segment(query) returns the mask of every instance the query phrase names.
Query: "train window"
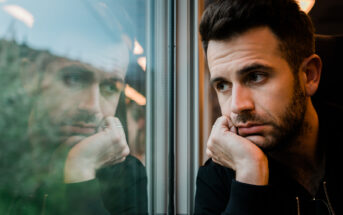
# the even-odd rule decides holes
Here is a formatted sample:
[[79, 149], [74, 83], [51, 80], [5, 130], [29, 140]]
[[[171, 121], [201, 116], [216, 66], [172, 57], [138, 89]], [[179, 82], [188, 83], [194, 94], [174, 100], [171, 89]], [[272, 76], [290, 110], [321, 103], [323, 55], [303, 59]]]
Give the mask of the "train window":
[[146, 113], [147, 100], [146, 85], [148, 53], [147, 34], [148, 1], [140, 0], [72, 0], [30, 0], [26, 1], [12, 0], [1, 0], [0, 5], [0, 134], [1, 138], [0, 167], [1, 174], [0, 185], [0, 214], [129, 214], [148, 213], [148, 187], [146, 141], [147, 136], [146, 127], [148, 119]]

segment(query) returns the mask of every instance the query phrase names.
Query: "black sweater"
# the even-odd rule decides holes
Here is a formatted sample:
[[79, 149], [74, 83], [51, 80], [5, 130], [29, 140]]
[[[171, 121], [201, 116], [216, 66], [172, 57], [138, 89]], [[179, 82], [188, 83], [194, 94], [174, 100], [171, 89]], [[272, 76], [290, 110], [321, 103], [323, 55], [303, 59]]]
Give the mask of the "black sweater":
[[208, 160], [203, 167], [200, 167], [197, 178], [197, 188], [195, 202], [195, 214], [199, 214], [203, 215], [210, 214], [249, 215], [294, 215], [320, 215], [331, 214], [328, 210], [329, 207], [337, 215], [343, 214], [343, 179], [342, 175], [343, 169], [342, 149], [343, 142], [341, 137], [343, 133], [342, 129], [343, 117], [341, 108], [326, 105], [316, 109], [319, 116], [319, 144], [326, 156], [325, 177], [322, 179], [320, 188], [315, 197], [311, 196], [303, 187], [289, 176], [282, 165], [269, 158], [269, 184], [266, 186], [258, 186], [246, 184], [235, 181], [235, 172], [231, 169], [223, 167], [215, 163], [211, 160]]
[[138, 159], [132, 156], [128, 156], [124, 162], [104, 168], [98, 171], [96, 179], [79, 183], [66, 184], [54, 181], [50, 178], [33, 193], [27, 194], [17, 191], [7, 190], [2, 187], [2, 192], [0, 192], [0, 214], [17, 215], [60, 215], [64, 214], [81, 215], [91, 215], [140, 214], [147, 214], [147, 180], [145, 168]]

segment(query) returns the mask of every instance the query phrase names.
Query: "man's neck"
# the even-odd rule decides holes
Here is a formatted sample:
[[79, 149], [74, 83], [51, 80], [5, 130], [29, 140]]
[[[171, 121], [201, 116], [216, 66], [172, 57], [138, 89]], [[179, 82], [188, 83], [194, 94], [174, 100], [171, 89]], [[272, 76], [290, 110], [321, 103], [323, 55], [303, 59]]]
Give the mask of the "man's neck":
[[294, 140], [294, 143], [290, 144], [290, 147], [284, 150], [270, 153], [269, 155], [274, 159], [286, 166], [289, 174], [310, 193], [314, 196], [317, 191], [321, 181], [324, 176], [325, 170], [325, 161], [323, 152], [319, 148], [318, 143], [318, 139], [319, 123], [318, 116], [312, 104], [313, 103], [309, 103], [305, 115], [303, 129], [300, 136]]

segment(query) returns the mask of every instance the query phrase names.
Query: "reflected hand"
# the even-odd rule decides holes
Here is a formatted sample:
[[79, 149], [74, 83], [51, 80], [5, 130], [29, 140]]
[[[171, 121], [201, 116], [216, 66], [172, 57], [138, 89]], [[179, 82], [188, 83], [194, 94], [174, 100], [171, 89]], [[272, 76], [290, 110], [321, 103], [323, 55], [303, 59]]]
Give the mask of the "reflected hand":
[[118, 118], [112, 117], [107, 117], [105, 120], [106, 127], [97, 133], [89, 137], [83, 139], [72, 147], [68, 154], [65, 165], [64, 174], [64, 179], [66, 183], [75, 183], [90, 180], [95, 178], [96, 172], [99, 169], [105, 166], [123, 162], [130, 151], [126, 140], [124, 131]]
[[236, 127], [232, 123], [229, 118], [225, 116], [221, 116], [216, 121], [212, 129], [207, 145], [206, 153], [214, 162], [226, 167], [230, 168], [236, 171], [236, 180], [240, 182], [257, 185], [264, 185], [268, 184], [269, 171], [268, 168], [268, 161], [266, 156], [261, 149], [249, 140], [238, 135]]

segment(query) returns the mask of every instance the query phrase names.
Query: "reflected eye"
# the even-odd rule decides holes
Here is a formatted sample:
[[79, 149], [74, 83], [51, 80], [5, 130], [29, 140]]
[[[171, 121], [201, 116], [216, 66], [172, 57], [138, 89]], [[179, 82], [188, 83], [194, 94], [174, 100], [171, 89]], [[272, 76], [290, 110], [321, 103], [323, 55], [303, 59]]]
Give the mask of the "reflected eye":
[[76, 74], [64, 74], [63, 76], [63, 80], [64, 84], [70, 87], [80, 87], [84, 86], [85, 82], [85, 81], [80, 75]]
[[105, 82], [100, 85], [100, 90], [102, 94], [106, 96], [110, 96], [114, 94], [120, 93], [120, 92], [123, 88], [123, 83], [122, 83], [118, 81], [108, 81], [110, 82]]
[[87, 86], [91, 84], [93, 80], [93, 73], [90, 71], [84, 69], [77, 66], [72, 65], [72, 66], [65, 67], [63, 68], [59, 71], [60, 77], [64, 84], [69, 87], [74, 88], [82, 88]]

